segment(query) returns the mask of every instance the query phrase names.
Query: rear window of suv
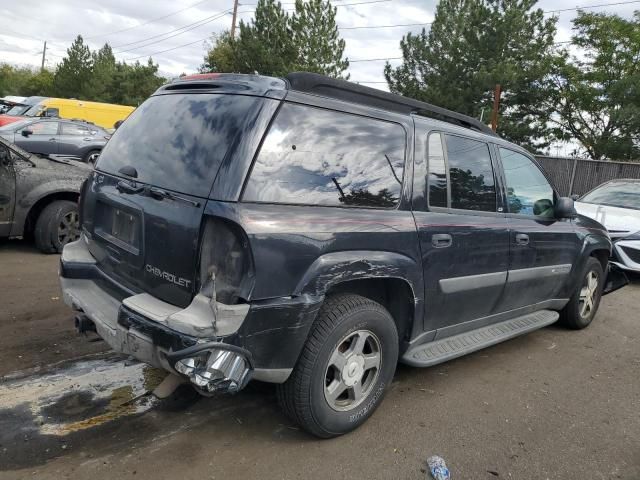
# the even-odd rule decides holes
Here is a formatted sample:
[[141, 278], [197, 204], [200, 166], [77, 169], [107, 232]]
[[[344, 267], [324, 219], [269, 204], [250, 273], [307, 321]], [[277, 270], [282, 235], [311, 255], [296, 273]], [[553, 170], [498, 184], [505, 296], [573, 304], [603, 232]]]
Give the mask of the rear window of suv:
[[283, 105], [268, 133], [257, 157], [243, 196], [244, 201], [293, 204], [347, 206], [388, 208], [397, 205], [401, 193], [405, 156], [406, 134], [402, 125], [386, 121], [319, 108], [288, 103]]
[[103, 150], [96, 165], [98, 170], [120, 176], [119, 170], [125, 166], [133, 166], [137, 172], [137, 180], [167, 189], [202, 197], [207, 196], [219, 167], [236, 136], [242, 131], [250, 108], [263, 99], [248, 96], [215, 94], [173, 94], [151, 97], [138, 107], [116, 131]]

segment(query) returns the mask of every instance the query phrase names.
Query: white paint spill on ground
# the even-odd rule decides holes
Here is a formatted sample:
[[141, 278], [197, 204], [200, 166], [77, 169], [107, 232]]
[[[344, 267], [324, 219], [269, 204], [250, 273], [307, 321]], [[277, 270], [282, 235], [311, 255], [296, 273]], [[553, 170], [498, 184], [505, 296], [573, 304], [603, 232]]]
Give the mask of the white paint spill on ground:
[[20, 373], [0, 379], [0, 409], [11, 409], [26, 404], [32, 413], [41, 433], [60, 436], [76, 431], [96, 426], [121, 417], [143, 412], [153, 407], [155, 400], [150, 396], [145, 395], [156, 387], [164, 377], [164, 372], [144, 364], [128, 362], [119, 357], [110, 356], [103, 358], [77, 361], [44, 373], [20, 375]]

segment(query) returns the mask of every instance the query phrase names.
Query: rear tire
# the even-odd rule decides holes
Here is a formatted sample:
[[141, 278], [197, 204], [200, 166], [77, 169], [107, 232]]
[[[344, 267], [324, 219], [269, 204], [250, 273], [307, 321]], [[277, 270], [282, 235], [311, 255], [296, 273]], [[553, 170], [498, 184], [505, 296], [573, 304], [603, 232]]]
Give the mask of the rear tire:
[[392, 381], [398, 358], [398, 333], [392, 317], [383, 306], [362, 296], [351, 294], [341, 294], [327, 298], [317, 317], [298, 361], [289, 379], [277, 388], [279, 404], [288, 416], [309, 433], [322, 438], [331, 438], [354, 430], [369, 418], [380, 403], [385, 391]]
[[101, 150], [91, 150], [84, 155], [83, 161], [89, 164], [90, 165], [95, 166], [97, 159], [101, 152]]
[[80, 235], [78, 212], [77, 205], [71, 201], [63, 200], [59, 200], [51, 203], [44, 208], [37, 219], [34, 231], [34, 238], [36, 247], [44, 253], [57, 253], [61, 252], [65, 244], [78, 239]]
[[595, 257], [590, 257], [587, 261], [579, 282], [574, 293], [565, 307], [560, 313], [561, 323], [568, 328], [577, 330], [586, 328], [591, 323], [597, 312], [601, 298], [605, 280], [602, 265]]

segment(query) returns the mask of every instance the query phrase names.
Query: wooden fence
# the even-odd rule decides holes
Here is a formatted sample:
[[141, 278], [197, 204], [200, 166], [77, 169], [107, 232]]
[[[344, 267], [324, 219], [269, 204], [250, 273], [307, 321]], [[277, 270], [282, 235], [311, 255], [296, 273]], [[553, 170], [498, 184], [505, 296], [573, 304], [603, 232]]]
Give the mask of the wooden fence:
[[538, 161], [547, 174], [551, 181], [562, 196], [568, 196], [574, 194], [581, 195], [607, 181], [622, 178], [640, 178], [640, 162], [621, 162], [601, 161], [563, 157], [537, 156]]

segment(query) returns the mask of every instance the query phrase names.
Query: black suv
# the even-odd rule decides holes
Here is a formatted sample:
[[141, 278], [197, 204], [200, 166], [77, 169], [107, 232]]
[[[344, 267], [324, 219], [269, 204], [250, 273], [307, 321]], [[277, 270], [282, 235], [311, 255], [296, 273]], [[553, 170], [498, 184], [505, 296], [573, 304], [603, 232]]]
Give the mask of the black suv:
[[230, 74], [195, 75], [164, 85], [129, 117], [107, 144], [81, 195], [82, 238], [64, 247], [60, 272], [65, 301], [76, 311], [79, 330], [93, 329], [115, 349], [171, 372], [171, 379], [191, 382], [202, 393], [240, 390], [251, 378], [278, 384], [278, 398], [287, 415], [320, 438], [338, 435], [358, 427], [373, 413], [391, 383], [398, 360], [413, 366], [430, 366], [562, 320], [570, 328], [584, 328], [592, 321], [605, 286], [611, 242], [605, 229], [597, 222], [575, 215], [572, 199], [559, 198], [531, 156], [474, 119], [418, 101], [314, 74], [294, 73], [284, 79]]

